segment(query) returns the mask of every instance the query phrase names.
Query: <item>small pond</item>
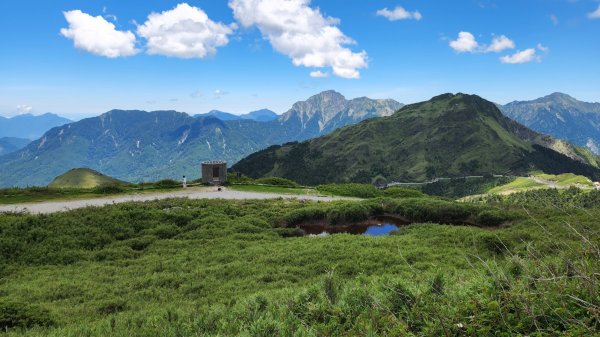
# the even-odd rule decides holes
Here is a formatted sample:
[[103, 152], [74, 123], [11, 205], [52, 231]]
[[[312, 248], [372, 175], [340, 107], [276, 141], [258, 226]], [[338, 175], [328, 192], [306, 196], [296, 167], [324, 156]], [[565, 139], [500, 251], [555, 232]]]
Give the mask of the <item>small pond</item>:
[[379, 236], [387, 235], [391, 232], [398, 229], [400, 226], [410, 224], [393, 218], [383, 217], [377, 217], [363, 222], [350, 224], [336, 225], [329, 225], [322, 222], [312, 222], [300, 224], [298, 227], [302, 229], [307, 235], [318, 236], [325, 236], [331, 234], [347, 233], [356, 235]]

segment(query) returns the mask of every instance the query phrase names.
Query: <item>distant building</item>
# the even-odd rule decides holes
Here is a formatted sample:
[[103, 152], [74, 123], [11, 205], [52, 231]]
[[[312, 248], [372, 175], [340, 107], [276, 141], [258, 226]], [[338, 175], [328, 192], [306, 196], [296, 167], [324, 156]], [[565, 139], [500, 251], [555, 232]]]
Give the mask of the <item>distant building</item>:
[[211, 160], [209, 161], [205, 161], [201, 163], [202, 183], [208, 184], [219, 185], [224, 184], [227, 180], [227, 164], [225, 161], [215, 160]]

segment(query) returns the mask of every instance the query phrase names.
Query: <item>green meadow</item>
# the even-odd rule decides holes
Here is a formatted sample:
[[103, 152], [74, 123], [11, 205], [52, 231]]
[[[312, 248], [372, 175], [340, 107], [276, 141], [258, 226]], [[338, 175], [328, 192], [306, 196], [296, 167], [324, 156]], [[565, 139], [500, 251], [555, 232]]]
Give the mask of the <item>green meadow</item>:
[[[397, 190], [392, 196], [329, 203], [288, 200], [239, 201], [174, 199], [142, 203], [129, 203], [46, 215], [0, 214], [0, 326], [5, 336], [480, 336], [484, 335], [505, 336], [591, 336], [599, 332], [600, 208], [575, 198], [560, 206], [540, 204], [539, 196], [525, 196], [517, 203], [502, 199], [478, 203], [460, 203]], [[305, 236], [294, 226], [305, 221], [324, 221], [332, 225], [350, 223], [383, 214], [393, 214], [414, 222], [384, 237], [344, 234], [319, 237]], [[587, 192], [587, 199], [598, 200], [598, 192]]]

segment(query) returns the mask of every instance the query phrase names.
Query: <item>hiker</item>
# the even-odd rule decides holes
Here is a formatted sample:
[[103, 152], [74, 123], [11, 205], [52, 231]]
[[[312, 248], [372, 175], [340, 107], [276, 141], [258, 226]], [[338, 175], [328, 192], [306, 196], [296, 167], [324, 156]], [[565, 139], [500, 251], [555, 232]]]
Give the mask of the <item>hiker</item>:
[[183, 188], [187, 188], [187, 179], [185, 175], [184, 175], [182, 180], [183, 186]]

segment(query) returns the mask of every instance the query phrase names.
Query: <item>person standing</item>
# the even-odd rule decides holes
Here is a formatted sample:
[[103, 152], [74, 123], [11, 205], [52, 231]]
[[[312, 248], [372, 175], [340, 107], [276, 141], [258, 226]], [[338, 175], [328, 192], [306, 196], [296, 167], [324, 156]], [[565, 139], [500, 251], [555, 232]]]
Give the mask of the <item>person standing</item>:
[[183, 187], [183, 188], [187, 188], [187, 179], [185, 175], [184, 175], [182, 179]]

